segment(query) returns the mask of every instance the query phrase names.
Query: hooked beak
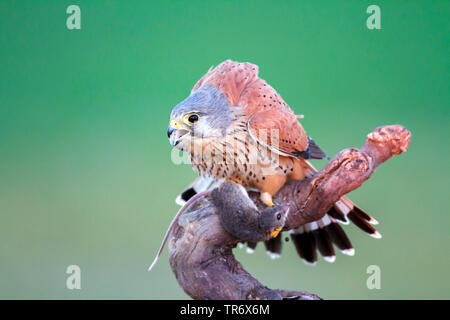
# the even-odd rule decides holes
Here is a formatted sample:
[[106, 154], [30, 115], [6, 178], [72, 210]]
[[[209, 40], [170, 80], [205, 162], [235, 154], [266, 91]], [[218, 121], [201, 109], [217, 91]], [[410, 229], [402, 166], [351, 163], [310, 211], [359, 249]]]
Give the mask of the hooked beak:
[[169, 140], [172, 146], [175, 146], [179, 144], [182, 140], [189, 132], [186, 128], [185, 128], [176, 121], [172, 120], [174, 121], [171, 121], [168, 128], [168, 132], [167, 132]]

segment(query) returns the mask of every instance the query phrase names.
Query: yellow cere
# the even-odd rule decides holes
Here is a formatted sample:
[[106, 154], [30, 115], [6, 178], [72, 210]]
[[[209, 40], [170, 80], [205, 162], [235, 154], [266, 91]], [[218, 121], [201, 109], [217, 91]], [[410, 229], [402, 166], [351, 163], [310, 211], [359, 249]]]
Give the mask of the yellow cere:
[[184, 129], [184, 128], [181, 124], [174, 120], [173, 119], [170, 123], [170, 126], [177, 129]]

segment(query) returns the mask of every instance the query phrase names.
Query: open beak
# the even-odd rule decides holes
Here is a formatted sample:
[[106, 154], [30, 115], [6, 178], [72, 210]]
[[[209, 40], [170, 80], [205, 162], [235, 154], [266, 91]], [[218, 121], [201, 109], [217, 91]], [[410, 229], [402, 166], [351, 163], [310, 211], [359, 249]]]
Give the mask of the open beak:
[[175, 146], [179, 144], [182, 140], [189, 132], [188, 130], [181, 125], [176, 121], [171, 121], [168, 128], [168, 132], [167, 132], [169, 140], [172, 146]]

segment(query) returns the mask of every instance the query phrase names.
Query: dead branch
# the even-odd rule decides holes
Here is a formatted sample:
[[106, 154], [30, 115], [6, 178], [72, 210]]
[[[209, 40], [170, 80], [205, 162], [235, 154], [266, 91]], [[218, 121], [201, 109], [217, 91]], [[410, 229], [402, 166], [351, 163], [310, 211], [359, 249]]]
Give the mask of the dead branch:
[[[372, 175], [377, 166], [390, 158], [407, 150], [411, 135], [407, 129], [399, 125], [391, 125], [377, 128], [369, 134], [365, 143], [361, 149], [345, 149], [338, 154], [321, 170], [308, 179], [288, 182], [274, 197], [274, 202], [281, 205], [267, 209], [259, 200], [257, 193], [249, 193], [253, 202], [248, 199], [236, 184], [228, 182], [205, 197], [198, 199], [180, 218], [169, 239], [169, 259], [171, 267], [180, 285], [189, 296], [195, 299], [248, 299], [252, 300], [269, 299], [321, 299], [312, 293], [269, 289], [252, 277], [233, 256], [232, 250], [239, 241], [260, 241], [266, 239], [268, 232], [280, 224], [285, 231], [296, 228], [306, 223], [320, 219], [340, 197], [357, 188]], [[281, 219], [274, 218], [279, 213], [283, 214]], [[289, 215], [283, 215], [289, 207]]]

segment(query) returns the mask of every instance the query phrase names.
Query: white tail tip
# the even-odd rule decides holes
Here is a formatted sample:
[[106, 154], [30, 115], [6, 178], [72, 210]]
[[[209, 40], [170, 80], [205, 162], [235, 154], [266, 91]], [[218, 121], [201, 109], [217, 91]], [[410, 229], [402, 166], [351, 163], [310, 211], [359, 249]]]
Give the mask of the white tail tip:
[[350, 223], [349, 220], [344, 221], [340, 220], [336, 220], [337, 222], [343, 225], [348, 225]]
[[247, 247], [246, 250], [247, 253], [250, 254], [254, 253], [254, 249]]
[[347, 249], [341, 250], [342, 253], [349, 256], [354, 256], [355, 252], [355, 249], [353, 248], [349, 248], [351, 249]]
[[269, 251], [267, 251], [267, 253], [271, 259], [276, 259], [280, 258], [280, 254], [271, 252]]
[[308, 261], [304, 259], [301, 260], [307, 265], [311, 266], [315, 266], [316, 264], [316, 262], [312, 262], [314, 263]]
[[373, 232], [375, 233], [369, 234], [369, 235], [374, 238], [379, 239], [383, 238], [382, 237], [382, 235], [377, 231]]

